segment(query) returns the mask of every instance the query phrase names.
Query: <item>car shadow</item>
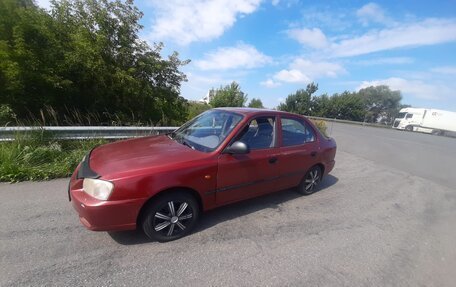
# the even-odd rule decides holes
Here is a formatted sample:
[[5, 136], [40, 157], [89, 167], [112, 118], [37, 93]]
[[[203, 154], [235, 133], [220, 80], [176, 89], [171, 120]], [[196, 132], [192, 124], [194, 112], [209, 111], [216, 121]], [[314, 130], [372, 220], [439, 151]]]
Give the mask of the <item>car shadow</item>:
[[[267, 208], [278, 208], [284, 203], [302, 196], [293, 189], [288, 189], [282, 191], [228, 205], [209, 211], [202, 215], [198, 224], [193, 233], [197, 233], [205, 230], [225, 221], [240, 217]], [[151, 242], [149, 238], [139, 229], [132, 231], [108, 232], [112, 239], [118, 243], [124, 245], [133, 245], [147, 243]], [[321, 183], [317, 192], [323, 192], [329, 187], [337, 183], [338, 178], [331, 175], [326, 175]]]

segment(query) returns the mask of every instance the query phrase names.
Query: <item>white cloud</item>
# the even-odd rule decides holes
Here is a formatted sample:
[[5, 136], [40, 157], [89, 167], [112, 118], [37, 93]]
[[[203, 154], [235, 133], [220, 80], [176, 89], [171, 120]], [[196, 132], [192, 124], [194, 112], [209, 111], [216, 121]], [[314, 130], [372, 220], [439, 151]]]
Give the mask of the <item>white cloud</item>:
[[334, 32], [340, 32], [348, 29], [352, 27], [357, 22], [353, 22], [353, 18], [352, 11], [346, 8], [338, 7], [340, 8], [335, 8], [334, 5], [317, 6], [309, 7], [308, 6], [301, 11], [301, 19], [295, 23], [291, 23], [292, 27], [294, 28], [298, 26], [305, 27], [318, 27], [323, 30], [326, 29], [330, 30]]
[[456, 66], [443, 66], [441, 67], [436, 67], [431, 69], [431, 72], [447, 75], [456, 75]]
[[285, 70], [287, 69], [285, 69], [280, 71], [274, 75], [274, 79], [278, 80], [279, 81], [291, 83], [308, 83], [312, 80], [309, 77], [299, 70], [295, 69]]
[[432, 84], [426, 83], [420, 80], [410, 80], [402, 78], [394, 77], [383, 79], [384, 80], [363, 81], [357, 88], [357, 90], [371, 86], [385, 85], [389, 86], [393, 90], [400, 90], [404, 94], [414, 97], [422, 99], [431, 100], [437, 100], [441, 98], [442, 93], [446, 95], [449, 89], [447, 87], [436, 84]]
[[251, 68], [260, 67], [272, 62], [272, 59], [260, 52], [253, 46], [241, 43], [233, 47], [223, 47], [219, 48], [215, 51], [207, 53], [204, 59], [194, 61], [197, 68], [204, 70], [223, 70], [239, 68]]
[[273, 6], [277, 6], [280, 2], [280, 0], [272, 0], [271, 3]]
[[280, 6], [284, 7], [289, 8], [294, 5], [299, 4], [299, 1], [301, 0], [271, 0], [271, 4], [274, 6]]
[[380, 51], [406, 47], [440, 44], [441, 43], [456, 41], [456, 21], [453, 19], [449, 20], [443, 19], [429, 19], [421, 22], [400, 25], [393, 28], [369, 32], [364, 35], [357, 37], [340, 41], [339, 43], [333, 43], [329, 49], [329, 55], [336, 57], [346, 57], [372, 53]]
[[159, 0], [149, 0], [155, 10], [156, 18], [153, 24], [152, 30], [148, 37], [149, 41], [156, 41], [169, 39], [179, 44], [184, 45], [197, 41], [207, 41], [219, 37], [236, 22], [237, 18], [247, 14], [253, 13], [260, 5], [261, 0], [194, 0], [190, 1], [186, 0], [169, 0], [165, 1]]
[[49, 10], [51, 5], [50, 4], [50, 0], [35, 0], [35, 2], [39, 7], [44, 8], [48, 10]]
[[313, 48], [323, 48], [327, 46], [328, 45], [328, 41], [326, 37], [320, 29], [316, 28], [310, 29], [305, 28], [301, 29], [292, 29], [288, 31], [287, 32], [289, 36], [290, 37], [296, 40], [301, 44], [309, 46]]
[[188, 83], [208, 85], [212, 85], [216, 84], [218, 85], [222, 84], [227, 83], [230, 81], [226, 79], [219, 75], [209, 75], [211, 76], [204, 75], [200, 75], [190, 72], [187, 73]]
[[410, 64], [414, 62], [414, 59], [409, 57], [386, 57], [382, 58], [378, 58], [365, 60], [361, 60], [354, 63], [367, 66], [376, 65], [389, 65], [406, 64]]
[[264, 86], [268, 88], [273, 88], [277, 87], [281, 85], [282, 84], [271, 79], [268, 79], [268, 80], [261, 82], [260, 81], [260, 85]]
[[337, 77], [338, 75], [346, 73], [346, 71], [340, 64], [323, 61], [312, 61], [301, 58], [297, 58], [289, 65], [288, 69], [284, 69], [276, 73], [273, 78], [268, 80], [279, 82], [296, 83], [301, 83], [306, 84], [318, 78], [325, 77]]
[[344, 68], [340, 64], [323, 61], [312, 61], [301, 58], [297, 58], [290, 64], [290, 68], [299, 70], [306, 74], [309, 78], [313, 79], [321, 77], [335, 77], [346, 72]]
[[187, 98], [193, 100], [199, 100], [203, 98], [211, 88], [217, 88], [221, 86], [229, 84], [230, 82], [235, 81], [239, 83], [241, 79], [234, 75], [229, 76], [221, 74], [198, 74], [191, 72], [186, 72], [188, 78], [187, 82], [182, 83], [181, 94]]
[[364, 5], [364, 6], [357, 10], [356, 14], [363, 25], [367, 25], [371, 22], [381, 23], [382, 24], [386, 24], [391, 23], [391, 20], [386, 16], [384, 11], [378, 4], [371, 2], [369, 3]]
[[320, 29], [297, 29], [288, 31], [290, 37], [294, 38], [301, 43], [319, 49], [318, 53], [323, 54], [328, 57], [348, 57], [362, 55], [382, 51], [403, 48], [439, 44], [456, 41], [456, 19], [427, 19], [423, 21], [396, 25], [392, 28], [387, 28], [379, 30], [372, 30], [362, 35], [354, 37], [342, 37], [342, 40], [329, 40]]

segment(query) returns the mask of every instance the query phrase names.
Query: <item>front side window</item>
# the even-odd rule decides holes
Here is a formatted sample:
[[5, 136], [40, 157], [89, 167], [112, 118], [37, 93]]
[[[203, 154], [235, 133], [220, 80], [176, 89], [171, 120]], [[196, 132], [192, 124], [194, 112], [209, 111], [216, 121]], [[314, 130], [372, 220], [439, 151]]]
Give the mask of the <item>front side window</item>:
[[413, 116], [413, 114], [407, 114], [406, 119], [412, 118]]
[[303, 144], [309, 142], [315, 141], [315, 134], [312, 128], [309, 127], [308, 124], [303, 121], [295, 119], [289, 118], [281, 118], [282, 128], [282, 140], [283, 146], [290, 146]]
[[275, 117], [259, 117], [254, 119], [247, 125], [244, 128], [235, 139], [243, 142], [247, 144], [251, 150], [260, 149], [271, 148], [275, 146]]
[[176, 141], [193, 149], [205, 152], [210, 152], [216, 149], [221, 144], [243, 117], [242, 115], [236, 113], [220, 110], [210, 110], [196, 117], [171, 134], [168, 135]]

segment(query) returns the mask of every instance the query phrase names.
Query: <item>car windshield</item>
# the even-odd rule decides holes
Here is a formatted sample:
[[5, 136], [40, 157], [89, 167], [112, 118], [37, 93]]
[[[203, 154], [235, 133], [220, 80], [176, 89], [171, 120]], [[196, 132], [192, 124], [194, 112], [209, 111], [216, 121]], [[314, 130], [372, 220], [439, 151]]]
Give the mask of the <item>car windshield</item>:
[[399, 114], [398, 112], [397, 118], [404, 118], [407, 113], [405, 112], [400, 112]]
[[231, 112], [220, 110], [210, 110], [196, 117], [171, 134], [169, 134], [169, 137], [184, 145], [185, 145], [192, 149], [204, 152], [210, 152], [216, 149], [232, 131], [236, 125], [240, 122], [243, 117], [242, 115]]

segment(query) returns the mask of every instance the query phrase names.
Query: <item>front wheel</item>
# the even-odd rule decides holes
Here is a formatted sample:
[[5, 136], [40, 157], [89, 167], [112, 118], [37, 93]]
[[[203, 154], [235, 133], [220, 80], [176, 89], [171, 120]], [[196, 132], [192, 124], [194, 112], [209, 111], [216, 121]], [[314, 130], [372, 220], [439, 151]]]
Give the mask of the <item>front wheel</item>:
[[322, 172], [320, 167], [318, 166], [314, 166], [307, 172], [303, 179], [298, 187], [298, 192], [301, 194], [305, 195], [309, 195], [315, 192], [319, 183], [321, 182], [322, 176]]
[[151, 203], [147, 209], [144, 218], [143, 216], [142, 226], [145, 233], [149, 238], [161, 242], [165, 242], [178, 239], [189, 234], [195, 226], [199, 216], [199, 207], [197, 202], [193, 196], [187, 193], [181, 192], [172, 192], [159, 197]]
[[405, 127], [405, 130], [408, 131], [413, 131], [413, 126], [409, 125]]

